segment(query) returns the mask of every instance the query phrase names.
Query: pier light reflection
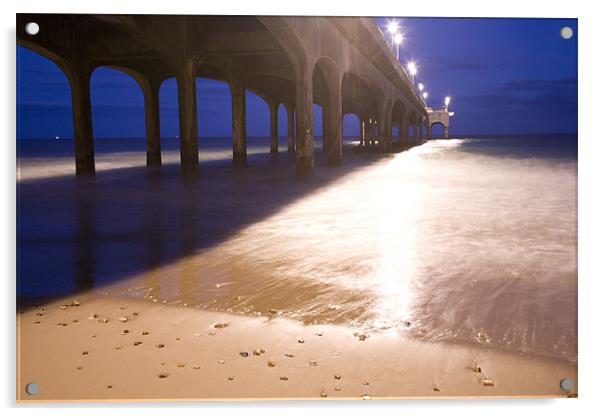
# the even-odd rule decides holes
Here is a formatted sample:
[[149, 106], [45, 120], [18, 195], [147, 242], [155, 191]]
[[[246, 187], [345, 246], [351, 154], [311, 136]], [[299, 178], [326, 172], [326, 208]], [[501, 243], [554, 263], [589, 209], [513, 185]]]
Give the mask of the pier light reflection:
[[[234, 236], [208, 249], [198, 251], [152, 270], [154, 276], [177, 276], [176, 279], [149, 279], [146, 272], [118, 284], [113, 290], [123, 293], [125, 288], [136, 288], [134, 295], [144, 296], [149, 291], [145, 284], [154, 286], [151, 291], [169, 303], [239, 313], [258, 313], [270, 315], [270, 310], [279, 310], [283, 316], [309, 323], [355, 324], [375, 329], [396, 328], [410, 318], [416, 277], [420, 274], [422, 247], [420, 234], [425, 196], [419, 177], [424, 174], [425, 154], [431, 150], [426, 145], [364, 165], [284, 206], [272, 214], [241, 229]], [[357, 199], [358, 189], [363, 197]]]

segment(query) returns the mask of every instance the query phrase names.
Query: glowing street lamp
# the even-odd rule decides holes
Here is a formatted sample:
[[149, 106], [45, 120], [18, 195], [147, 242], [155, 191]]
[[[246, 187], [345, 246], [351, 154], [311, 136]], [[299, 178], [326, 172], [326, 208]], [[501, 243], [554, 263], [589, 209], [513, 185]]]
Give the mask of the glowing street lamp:
[[388, 23], [387, 28], [388, 32], [393, 36], [394, 35], [398, 32], [399, 26], [398, 22], [395, 20], [393, 20]]
[[444, 100], [445, 107], [447, 108], [449, 106], [451, 99], [451, 97], [450, 96], [446, 96]]
[[407, 63], [407, 68], [411, 76], [412, 85], [414, 85], [414, 80], [415, 76], [417, 73], [417, 67], [414, 61]]
[[422, 92], [424, 88], [424, 84], [422, 83], [418, 83], [418, 87], [420, 92]]
[[422, 96], [425, 102], [426, 105], [426, 101], [428, 97], [428, 91], [427, 93], [426, 91], [422, 93]]
[[396, 57], [399, 61], [399, 46], [403, 41], [403, 35], [400, 33], [396, 33], [393, 37], [393, 41], [396, 46]]

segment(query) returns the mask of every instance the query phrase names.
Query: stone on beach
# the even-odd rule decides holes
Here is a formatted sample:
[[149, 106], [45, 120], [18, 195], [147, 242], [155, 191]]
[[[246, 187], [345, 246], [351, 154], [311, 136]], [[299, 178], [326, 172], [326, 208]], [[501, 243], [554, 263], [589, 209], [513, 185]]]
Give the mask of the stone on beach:
[[485, 387], [494, 387], [494, 381], [490, 379], [479, 379], [480, 383]]

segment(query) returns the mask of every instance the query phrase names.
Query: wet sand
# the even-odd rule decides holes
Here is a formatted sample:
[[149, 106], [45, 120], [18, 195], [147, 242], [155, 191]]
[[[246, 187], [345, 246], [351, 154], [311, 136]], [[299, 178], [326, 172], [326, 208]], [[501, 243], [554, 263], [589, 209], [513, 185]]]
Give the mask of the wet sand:
[[[344, 399], [477, 397], [567, 397], [558, 384], [566, 376], [574, 381], [571, 397], [576, 395], [577, 366], [567, 362], [520, 353], [510, 353], [484, 347], [443, 342], [426, 342], [414, 339], [398, 331], [364, 334], [344, 325], [307, 325], [274, 315], [253, 317], [202, 310], [192, 307], [176, 306], [91, 292], [83, 297], [70, 297], [21, 311], [17, 316], [18, 342], [18, 401], [170, 400], [271, 399], [308, 399], [315, 400]], [[36, 382], [40, 391], [34, 397], [25, 393], [25, 385]]]

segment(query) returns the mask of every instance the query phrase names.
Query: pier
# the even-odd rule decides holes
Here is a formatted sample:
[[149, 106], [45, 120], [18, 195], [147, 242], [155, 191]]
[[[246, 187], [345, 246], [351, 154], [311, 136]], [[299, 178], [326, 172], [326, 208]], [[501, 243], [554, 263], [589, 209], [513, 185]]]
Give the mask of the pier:
[[[71, 89], [76, 172], [78, 176], [95, 175], [95, 168], [90, 89], [91, 74], [99, 67], [109, 67], [126, 73], [136, 81], [144, 95], [147, 167], [161, 166], [161, 148], [159, 106], [159, 88], [166, 79], [175, 78], [177, 83], [181, 172], [185, 175], [199, 174], [196, 78], [201, 77], [227, 82], [232, 100], [232, 160], [234, 165], [243, 166], [247, 163], [245, 91], [251, 91], [266, 101], [270, 111], [270, 153], [278, 153], [278, 107], [283, 104], [287, 113], [288, 152], [295, 152], [296, 170], [299, 175], [311, 174], [314, 168], [314, 141], [312, 105], [317, 104], [323, 108], [323, 149], [330, 165], [342, 164], [342, 121], [345, 114], [355, 114], [360, 122], [360, 146], [387, 152], [419, 144], [429, 136], [431, 126], [438, 121], [448, 127], [448, 122], [433, 118], [406, 71], [393, 54], [382, 32], [371, 18], [339, 17], [213, 16], [135, 15], [17, 14], [17, 43], [51, 60], [64, 72]], [[26, 32], [25, 27], [30, 21], [38, 24], [39, 32], [34, 35]]]

